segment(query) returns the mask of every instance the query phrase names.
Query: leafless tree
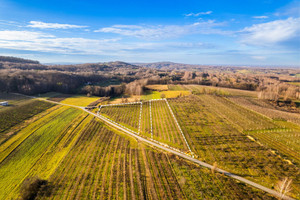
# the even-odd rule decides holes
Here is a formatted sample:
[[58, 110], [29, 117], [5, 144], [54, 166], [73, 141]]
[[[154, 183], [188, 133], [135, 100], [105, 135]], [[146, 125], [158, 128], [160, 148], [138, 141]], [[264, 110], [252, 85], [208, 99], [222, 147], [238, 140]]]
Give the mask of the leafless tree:
[[281, 199], [279, 200], [284, 199], [285, 196], [289, 194], [289, 191], [290, 193], [292, 189], [291, 185], [292, 183], [292, 179], [290, 179], [286, 177], [287, 178], [283, 178], [285, 179], [279, 181], [275, 187], [275, 188], [280, 194], [280, 195], [279, 199]]

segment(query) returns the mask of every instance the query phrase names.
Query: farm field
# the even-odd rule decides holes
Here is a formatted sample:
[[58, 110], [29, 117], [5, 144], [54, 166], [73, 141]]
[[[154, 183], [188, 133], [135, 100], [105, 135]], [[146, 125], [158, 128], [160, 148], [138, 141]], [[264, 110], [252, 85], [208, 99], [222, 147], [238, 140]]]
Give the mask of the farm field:
[[73, 97], [66, 98], [60, 102], [62, 103], [71, 105], [80, 106], [84, 107], [89, 105], [91, 103], [99, 99], [99, 97], [93, 96], [89, 97], [81, 95], [77, 95], [75, 96], [71, 96]]
[[[58, 149], [55, 145], [63, 139], [67, 147], [68, 141], [64, 136], [68, 135], [69, 138], [73, 138], [76, 135], [70, 135], [70, 133], [74, 127], [74, 124], [78, 123], [77, 117], [83, 112], [76, 109], [65, 107], [61, 107], [55, 110], [54, 110], [47, 115], [36, 121], [23, 129], [18, 133], [0, 146], [0, 192], [0, 199], [15, 198], [19, 191], [17, 190], [24, 179], [31, 174], [38, 174], [39, 176], [46, 177], [55, 167], [59, 163], [59, 159], [62, 159], [64, 152], [62, 147]], [[58, 160], [55, 160], [54, 154], [55, 155]], [[46, 162], [49, 166], [44, 166]]]
[[162, 91], [168, 90], [168, 85], [147, 85], [146, 88], [151, 90]]
[[235, 96], [252, 97], [256, 98], [258, 93], [255, 91], [251, 91], [236, 89], [226, 88], [210, 86], [198, 85], [174, 85], [169, 87], [173, 88], [177, 88], [180, 87], [186, 90], [193, 91], [201, 93], [218, 93], [222, 95]]
[[116, 122], [121, 124], [126, 127], [131, 129], [136, 132], [140, 131], [139, 130], [140, 107], [140, 104], [127, 104], [123, 105], [115, 105], [105, 106], [101, 107], [99, 115], [100, 114], [104, 116]]
[[[213, 173], [208, 170], [168, 154], [150, 148], [106, 126], [98, 120], [77, 109], [61, 106], [56, 106], [48, 109], [48, 114], [41, 117], [20, 131], [0, 146], [0, 199], [16, 199], [20, 197], [19, 189], [25, 179], [32, 177], [37, 177], [48, 182], [48, 186], [39, 191], [37, 199], [108, 199], [112, 198], [135, 199], [190, 199], [200, 198], [214, 199], [217, 195], [221, 199], [230, 199], [238, 197], [245, 199], [275, 199], [272, 197], [251, 187], [241, 184], [234, 180], [222, 175]], [[192, 187], [198, 187], [194, 193], [190, 192]]]
[[[115, 133], [97, 120], [92, 120], [83, 131], [75, 144], [65, 158], [50, 177], [49, 180], [52, 185], [51, 189], [47, 193], [39, 192], [38, 199], [131, 199], [184, 199], [204, 196], [209, 199], [219, 196], [222, 199], [240, 197], [244, 199], [250, 199], [254, 197], [257, 199], [274, 199], [266, 194], [238, 183], [224, 176], [212, 174], [211, 172], [195, 165], [193, 166], [184, 161], [160, 152], [151, 149], [131, 139]], [[190, 194], [191, 177], [200, 184], [205, 184], [204, 188], [197, 188], [197, 192]], [[193, 168], [194, 175], [186, 171], [187, 168]], [[226, 181], [226, 187], [224, 187], [223, 181]], [[210, 188], [214, 188], [214, 190], [207, 192]]]
[[192, 96], [170, 100], [170, 104], [193, 151], [197, 154], [199, 159], [211, 164], [216, 163], [221, 168], [237, 174], [271, 188], [275, 185], [278, 180], [285, 177], [289, 177], [293, 179], [294, 195], [299, 195], [300, 187], [300, 177], [299, 166], [288, 162], [272, 152], [269, 148], [260, 144], [247, 136], [244, 131], [282, 128], [283, 125], [278, 124], [271, 120], [261, 115], [238, 106], [232, 103], [226, 99], [221, 97], [210, 95], [202, 95], [196, 96]]
[[35, 100], [27, 100], [27, 99], [23, 101], [21, 100], [16, 104], [9, 106], [5, 109], [1, 109], [0, 112], [0, 120], [1, 118], [0, 125], [0, 143], [2, 137], [5, 137], [4, 133], [12, 127], [22, 122], [27, 119], [28, 119], [41, 112], [53, 106], [53, 104], [48, 102], [41, 101]]
[[57, 102], [60, 102], [66, 99], [67, 98], [69, 98], [73, 95], [67, 94], [59, 94], [52, 96], [46, 99]]
[[114, 105], [105, 106], [101, 107], [99, 114], [112, 120], [144, 136], [169, 145], [185, 152], [189, 151], [188, 147], [182, 135], [178, 126], [171, 113], [165, 100], [153, 101], [144, 101], [141, 107], [141, 103], [132, 104]]
[[[64, 106], [54, 106], [50, 103], [36, 100], [25, 100], [25, 104], [35, 102], [50, 104], [47, 108], [29, 116], [37, 118], [9, 137], [0, 144], [0, 192], [0, 199], [15, 199], [20, 198], [19, 190], [23, 181], [30, 177], [37, 177], [48, 182], [48, 186], [39, 191], [37, 199], [182, 199], [276, 199], [263, 192], [246, 185], [226, 176], [204, 168], [173, 155], [152, 148], [107, 126], [81, 110]], [[100, 114], [126, 127], [147, 138], [151, 138], [187, 153], [191, 150], [198, 159], [253, 181], [270, 188], [275, 188], [277, 182], [286, 177], [293, 179], [291, 197], [300, 198], [299, 139], [300, 128], [297, 124], [265, 115], [261, 112], [256, 111], [239, 99], [247, 98], [251, 100], [249, 96], [219, 95], [212, 95], [216, 92], [195, 95], [183, 96], [166, 100], [153, 100], [135, 104], [107, 105], [101, 107]], [[53, 96], [54, 100], [63, 102], [68, 100], [74, 105], [88, 105], [100, 99], [77, 98], [66, 98], [61, 100], [62, 96]], [[179, 127], [168, 106], [168, 102], [179, 123]], [[179, 86], [174, 86], [177, 92], [181, 92]]]
[[21, 103], [23, 103], [28, 100], [29, 100], [31, 99], [20, 95], [17, 95], [9, 93], [1, 93], [0, 91], [0, 102], [4, 101], [8, 101], [9, 105], [10, 106], [0, 106], [0, 112], [11, 108], [11, 107], [16, 106]]
[[191, 94], [191, 93], [192, 92], [183, 90], [177, 91], [171, 91], [167, 90], [169, 91], [151, 91], [141, 96], [142, 101], [143, 100], [160, 99], [161, 99], [162, 94], [166, 95], [165, 96], [165, 98], [175, 98], [181, 96], [187, 96]]
[[298, 113], [294, 113], [278, 110], [271, 105], [267, 103], [262, 100], [257, 99], [253, 98], [230, 97], [229, 97], [230, 100], [237, 104], [247, 108], [253, 110], [266, 116], [275, 120], [283, 120], [295, 123], [299, 125], [300, 125], [300, 114]]
[[[166, 103], [163, 99], [159, 101], [155, 101], [147, 102], [143, 103], [143, 110], [141, 126], [141, 133], [148, 137], [150, 137], [158, 141], [162, 142], [179, 149], [186, 152], [189, 150], [180, 132], [179, 128], [176, 123]], [[152, 134], [151, 131], [151, 121], [152, 123]], [[151, 114], [150, 111], [150, 106], [151, 108]]]

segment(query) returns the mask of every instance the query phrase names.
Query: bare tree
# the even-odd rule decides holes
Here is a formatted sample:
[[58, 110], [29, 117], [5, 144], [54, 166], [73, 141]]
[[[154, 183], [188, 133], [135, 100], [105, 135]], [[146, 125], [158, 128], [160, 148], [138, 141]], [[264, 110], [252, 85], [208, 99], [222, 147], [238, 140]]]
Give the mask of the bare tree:
[[288, 195], [288, 194], [292, 189], [291, 185], [292, 181], [292, 179], [290, 179], [286, 177], [287, 178], [283, 178], [285, 179], [279, 181], [275, 187], [275, 188], [280, 194], [280, 195], [279, 199], [281, 199], [279, 200], [284, 199], [285, 196]]

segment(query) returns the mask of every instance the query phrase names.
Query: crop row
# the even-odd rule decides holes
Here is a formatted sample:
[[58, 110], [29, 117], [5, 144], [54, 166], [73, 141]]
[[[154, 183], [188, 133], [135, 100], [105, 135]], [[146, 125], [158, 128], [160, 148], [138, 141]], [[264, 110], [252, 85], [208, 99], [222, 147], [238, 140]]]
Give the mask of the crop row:
[[189, 151], [186, 141], [181, 132], [179, 127], [171, 113], [166, 101], [162, 100], [150, 101], [146, 101], [141, 104], [117, 105], [104, 106], [100, 108], [100, 114], [111, 119], [112, 120], [131, 129], [136, 132], [140, 132], [142, 135], [158, 141], [180, 149], [184, 151]]
[[[137, 199], [201, 199], [199, 194], [203, 194], [206, 199], [213, 199], [217, 196], [222, 198], [221, 193], [227, 199], [232, 199], [236, 198], [245, 199], [250, 199], [254, 197], [258, 199], [273, 199], [263, 193], [252, 189], [247, 186], [238, 184], [235, 180], [219, 175], [213, 175], [210, 171], [172, 156], [170, 157], [163, 153], [151, 149], [141, 144], [118, 135], [96, 120], [92, 120], [82, 132], [73, 147], [50, 178], [49, 181], [52, 185], [50, 191], [44, 192], [40, 192], [37, 199]], [[196, 189], [191, 192], [192, 187]]]
[[109, 106], [101, 107], [100, 111], [99, 115], [100, 114], [111, 119], [116, 122], [128, 127], [129, 128], [134, 129], [132, 130], [137, 131], [139, 127], [140, 108], [140, 104], [133, 104], [131, 105], [127, 105]]
[[[5, 146], [0, 153], [2, 159], [0, 165], [0, 199], [5, 199], [15, 198], [18, 192], [18, 187], [22, 182], [26, 176], [41, 166], [37, 165], [42, 158], [47, 155], [46, 153], [54, 144], [68, 126], [69, 128], [73, 121], [81, 112], [81, 111], [74, 109], [60, 108], [23, 129], [0, 147]], [[41, 165], [46, 165], [42, 161]], [[9, 141], [13, 139], [13, 143]]]
[[31, 100], [23, 104], [13, 106], [0, 112], [0, 138], [4, 131], [6, 131], [13, 126], [14, 126], [35, 115], [53, 106], [53, 104], [47, 102], [34, 100]]
[[251, 98], [232, 97], [230, 100], [236, 103], [249, 109], [253, 110], [262, 114], [273, 119], [280, 120], [284, 120], [293, 122], [299, 125], [300, 125], [300, 117], [299, 113], [292, 113], [275, 109], [269, 105], [265, 103], [261, 100], [258, 100]]
[[249, 187], [242, 183], [236, 182], [235, 180], [228, 177], [222, 174], [214, 173], [207, 169], [199, 168], [196, 164], [186, 162], [182, 159], [171, 155], [168, 158], [172, 167], [174, 172], [178, 178], [178, 181], [181, 187], [185, 192], [187, 199], [227, 199], [260, 199], [264, 200], [271, 199], [276, 199], [267, 194]]
[[277, 128], [281, 126], [279, 126], [266, 117], [263, 116], [250, 110], [244, 108], [232, 102], [225, 98], [212, 95], [201, 95], [197, 98], [203, 102], [204, 102], [204, 105], [209, 107], [210, 110], [213, 111], [220, 116], [221, 116], [232, 123], [237, 128], [240, 130], [247, 130], [264, 129]]
[[[271, 152], [269, 149], [250, 139], [244, 134], [236, 129], [232, 122], [228, 120], [228, 116], [232, 116], [235, 112], [234, 104], [232, 104], [233, 113], [230, 114], [226, 113], [226, 118], [223, 114], [224, 110], [220, 110], [212, 109], [213, 106], [220, 108], [213, 99], [218, 99], [217, 97], [197, 96], [193, 96], [170, 100], [170, 104], [190, 144], [192, 149], [199, 157], [199, 159], [211, 164], [215, 162], [222, 168], [262, 184], [268, 187], [273, 187], [279, 179], [286, 177], [294, 178], [294, 191], [296, 195], [300, 188], [299, 181], [300, 172], [298, 167], [285, 161], [281, 158]], [[268, 126], [270, 121], [259, 125], [260, 127], [264, 124]], [[220, 101], [222, 105], [223, 100]], [[248, 111], [241, 112], [247, 113]]]
[[300, 165], [300, 132], [294, 131], [290, 132], [286, 131], [285, 132], [277, 131], [264, 131], [260, 132], [256, 131], [250, 131], [252, 132], [248, 132], [248, 134], [258, 139], [261, 143], [270, 148], [274, 149], [280, 153], [280, 154], [289, 159], [293, 162], [297, 164], [298, 168]]

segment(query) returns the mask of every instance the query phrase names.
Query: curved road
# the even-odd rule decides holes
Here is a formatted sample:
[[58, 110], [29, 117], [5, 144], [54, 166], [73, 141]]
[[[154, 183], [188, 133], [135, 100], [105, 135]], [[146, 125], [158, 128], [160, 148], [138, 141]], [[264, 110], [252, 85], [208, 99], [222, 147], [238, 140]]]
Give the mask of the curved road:
[[[114, 123], [106, 118], [96, 114], [87, 110], [83, 107], [66, 104], [48, 100], [25, 95], [14, 93], [15, 94], [25, 96], [36, 99], [46, 101], [57, 104], [78, 108], [100, 119], [106, 123], [118, 129], [127, 134], [132, 136], [139, 140], [166, 151], [191, 161], [200, 165], [207, 168], [211, 169], [214, 167], [211, 165], [191, 157], [185, 154], [176, 151], [164, 146], [149, 140], [138, 135], [122, 127], [115, 123]], [[222, 173], [228, 176], [240, 181], [257, 188], [266, 192], [276, 197], [281, 197], [280, 193], [274, 190], [268, 188], [256, 183], [237, 175], [218, 168], [216, 168], [215, 171]], [[285, 196], [285, 197], [281, 199], [290, 200], [296, 200], [290, 197], [286, 196]]]

